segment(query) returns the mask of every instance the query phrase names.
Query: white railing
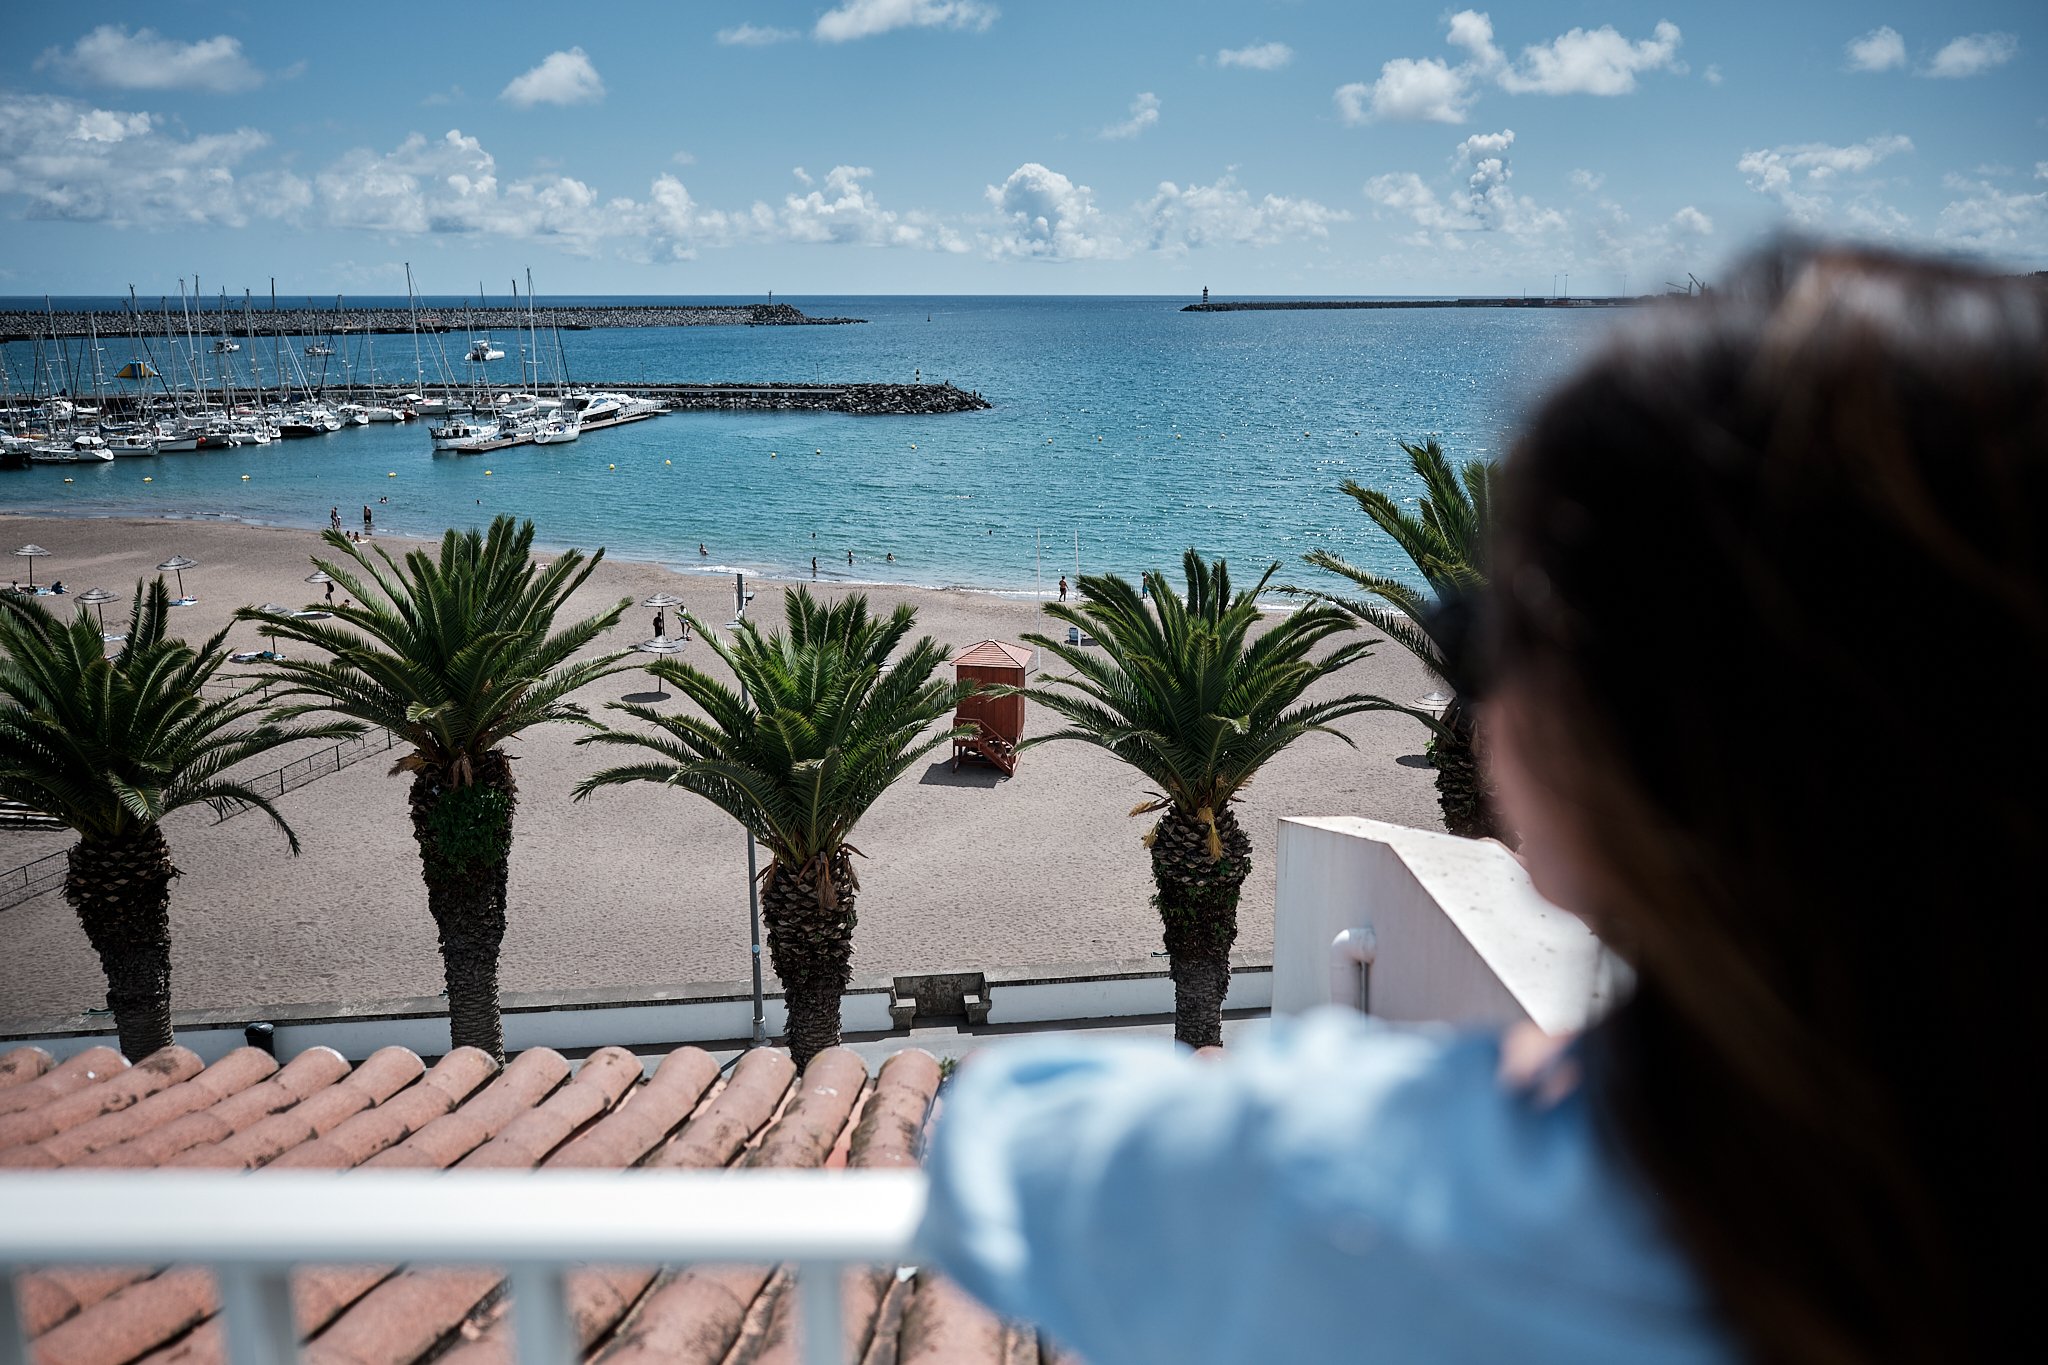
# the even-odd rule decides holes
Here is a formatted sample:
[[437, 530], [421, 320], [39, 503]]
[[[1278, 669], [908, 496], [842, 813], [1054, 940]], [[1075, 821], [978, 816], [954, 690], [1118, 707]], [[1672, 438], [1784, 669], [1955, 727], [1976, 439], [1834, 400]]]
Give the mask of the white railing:
[[838, 1365], [842, 1360], [842, 1270], [906, 1262], [925, 1201], [925, 1179], [918, 1171], [705, 1173], [656, 1171], [544, 1172], [524, 1173], [135, 1173], [0, 1175], [0, 1365], [26, 1365], [28, 1358], [12, 1277], [46, 1265], [191, 1264], [210, 1268], [217, 1277], [230, 1365], [285, 1365], [298, 1355], [288, 1280], [293, 1265], [346, 1263], [489, 1266], [506, 1270], [519, 1365], [566, 1365], [578, 1357], [563, 1294], [565, 1271], [583, 1264], [782, 1263], [797, 1271], [800, 1358], [804, 1365]]

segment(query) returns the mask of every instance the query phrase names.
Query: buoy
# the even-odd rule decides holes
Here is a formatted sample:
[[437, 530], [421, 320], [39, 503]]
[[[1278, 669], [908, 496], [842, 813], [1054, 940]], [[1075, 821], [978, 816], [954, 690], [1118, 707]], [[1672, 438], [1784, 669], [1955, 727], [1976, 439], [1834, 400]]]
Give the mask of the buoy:
[[666, 458], [664, 461], [665, 466], [672, 465], [672, 460]]
[[909, 448], [913, 450], [917, 448], [915, 443], [910, 443]]
[[240, 476], [241, 480], [246, 482], [250, 480], [250, 476], [247, 474], [243, 474], [245, 475]]
[[818, 455], [822, 455], [822, 448], [818, 448], [814, 450], [814, 454]]
[[616, 464], [608, 464], [608, 470], [616, 470]]
[[395, 471], [387, 473], [387, 478], [396, 478]]
[[67, 484], [73, 483], [73, 479], [69, 476], [65, 476], [62, 481]]
[[153, 476], [144, 476], [143, 482], [148, 483], [153, 482]]
[[487, 468], [484, 472], [485, 476], [491, 476], [493, 473], [493, 471]]
[[1099, 444], [1103, 441], [1103, 437], [1100, 435], [1096, 437]]

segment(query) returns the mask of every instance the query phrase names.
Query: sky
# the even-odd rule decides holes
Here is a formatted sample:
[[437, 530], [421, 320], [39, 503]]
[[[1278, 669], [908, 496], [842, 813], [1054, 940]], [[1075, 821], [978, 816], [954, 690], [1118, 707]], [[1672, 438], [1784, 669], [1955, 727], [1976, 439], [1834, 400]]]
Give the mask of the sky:
[[1719, 271], [1761, 236], [1782, 227], [1962, 254], [2012, 269], [2048, 270], [2048, 5], [2038, 0], [1658, 0], [1565, 0], [1464, 9], [1400, 0], [682, 0], [657, 4], [334, 5], [191, 3], [33, 5], [10, 0], [0, 64], [0, 294], [174, 294], [179, 278], [284, 295], [402, 294], [408, 260], [423, 294], [502, 293], [528, 267], [547, 294], [1142, 294], [1319, 295], [1637, 293]]

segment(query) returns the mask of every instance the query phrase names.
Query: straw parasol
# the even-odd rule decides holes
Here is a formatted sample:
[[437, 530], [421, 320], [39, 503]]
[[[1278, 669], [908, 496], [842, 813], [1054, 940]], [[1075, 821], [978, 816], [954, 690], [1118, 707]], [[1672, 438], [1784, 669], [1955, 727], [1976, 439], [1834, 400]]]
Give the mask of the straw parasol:
[[[292, 615], [293, 608], [272, 602], [266, 602], [259, 609], [264, 612], [279, 615]], [[275, 627], [266, 626], [264, 632], [271, 639], [267, 650], [271, 655], [276, 655], [275, 644]]]
[[179, 593], [178, 597], [171, 602], [172, 606], [184, 606], [196, 604], [197, 599], [186, 594], [182, 580], [182, 569], [197, 566], [197, 561], [180, 554], [171, 557], [157, 566], [158, 572], [171, 571], [176, 573]]
[[38, 545], [31, 543], [18, 548], [13, 552], [16, 556], [28, 558], [29, 564], [30, 588], [34, 589], [34, 562], [36, 558], [44, 557], [50, 555], [50, 551]]
[[[638, 643], [631, 647], [635, 651], [658, 656], [668, 656], [682, 653], [687, 645], [684, 641], [664, 636]], [[657, 676], [655, 698], [664, 698], [668, 695], [660, 689], [660, 681]]]
[[104, 642], [112, 643], [125, 638], [125, 634], [107, 633], [104, 618], [104, 607], [106, 603], [120, 601], [118, 596], [99, 587], [94, 587], [79, 596], [77, 600], [81, 604], [91, 605], [97, 608]]

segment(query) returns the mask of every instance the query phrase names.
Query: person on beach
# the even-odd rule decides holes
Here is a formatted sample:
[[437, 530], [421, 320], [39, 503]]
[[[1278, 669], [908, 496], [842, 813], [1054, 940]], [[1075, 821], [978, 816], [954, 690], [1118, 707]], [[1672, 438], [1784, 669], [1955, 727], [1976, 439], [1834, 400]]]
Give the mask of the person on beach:
[[330, 579], [324, 585], [324, 602], [331, 605], [333, 600], [334, 592], [334, 582]]
[[364, 505], [362, 510], [363, 528], [363, 534], [366, 538], [373, 535], [373, 525], [372, 510], [369, 505]]
[[892, 564], [896, 561], [892, 551], [885, 554], [885, 562]]
[[811, 569], [813, 580], [819, 577], [819, 564], [817, 556], [813, 556], [811, 560]]
[[706, 545], [700, 542], [699, 551], [700, 557], [708, 557], [708, 549]]
[[1061, 603], [1067, 601], [1069, 594], [1069, 585], [1067, 579], [1063, 574], [1058, 581], [1058, 599]]
[[665, 612], [658, 608], [653, 619], [653, 637], [657, 640], [666, 639], [666, 623]]
[[849, 566], [853, 566], [855, 562], [854, 554], [850, 549], [847, 553], [847, 563]]
[[330, 524], [333, 531], [338, 532], [342, 529], [338, 506], [335, 506], [330, 508]]
[[[1032, 1321], [1087, 1361], [1512, 1361], [1527, 1365], [2007, 1361], [2037, 1351], [2042, 1183], [2039, 1131], [2014, 1117], [2048, 1050], [2037, 984], [2048, 936], [2013, 891], [2034, 883], [2048, 836], [2048, 709], [2021, 703], [1962, 745], [1947, 697], [2034, 697], [2048, 671], [2048, 296], [2036, 281], [1870, 250], [1789, 246], [1761, 255], [1706, 297], [1639, 311], [1537, 408], [1495, 482], [1488, 584], [1437, 608], [1440, 675], [1484, 716], [1489, 773], [1538, 893], [1582, 918], [1632, 970], [1615, 1004], [1577, 1037], [1400, 1027], [1348, 1010], [1322, 1010], [1236, 1035], [1214, 1059], [1136, 1043], [1016, 1040], [971, 1056], [951, 1081], [927, 1160], [928, 1208], [914, 1254], [1008, 1318]], [[1872, 645], [1916, 621], [1940, 621], [1939, 640], [1874, 661]]]

